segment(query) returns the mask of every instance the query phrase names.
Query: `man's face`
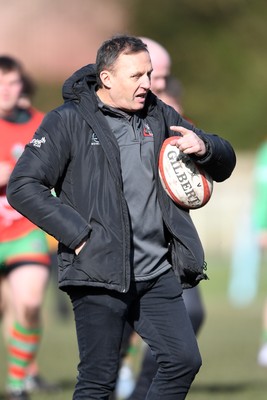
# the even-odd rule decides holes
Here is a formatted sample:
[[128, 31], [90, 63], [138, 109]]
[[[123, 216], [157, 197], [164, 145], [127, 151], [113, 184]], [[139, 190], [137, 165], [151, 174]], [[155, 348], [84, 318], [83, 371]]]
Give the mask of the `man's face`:
[[138, 111], [144, 107], [146, 97], [151, 85], [151, 77], [152, 67], [150, 57], [148, 51], [143, 51], [133, 54], [121, 54], [116, 61], [112, 71], [103, 71], [101, 74], [102, 81], [105, 87], [104, 91], [100, 89], [100, 97], [104, 103], [119, 109], [130, 112]]
[[7, 72], [0, 70], [0, 116], [5, 115], [11, 112], [17, 104], [19, 98], [22, 90], [22, 83], [20, 75], [18, 71], [13, 71]]
[[153, 60], [153, 71], [151, 77], [151, 88], [152, 92], [156, 94], [158, 97], [166, 88], [166, 81], [168, 77], [170, 74], [170, 66], [169, 62], [164, 58], [166, 57], [160, 57], [157, 59]]

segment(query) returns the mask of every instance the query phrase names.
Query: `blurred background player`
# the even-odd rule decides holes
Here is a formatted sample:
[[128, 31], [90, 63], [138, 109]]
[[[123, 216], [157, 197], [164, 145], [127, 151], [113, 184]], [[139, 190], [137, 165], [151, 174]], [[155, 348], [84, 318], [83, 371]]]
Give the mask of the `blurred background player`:
[[171, 58], [169, 54], [165, 48], [157, 42], [151, 39], [144, 37], [139, 38], [146, 44], [149, 51], [153, 69], [153, 72], [151, 76], [151, 88], [152, 92], [159, 96], [165, 90], [167, 77], [169, 77], [171, 72]]
[[[181, 102], [182, 92], [182, 87], [180, 81], [170, 75], [171, 73], [171, 57], [165, 48], [157, 42], [149, 38], [141, 37], [141, 40], [146, 44], [150, 54], [153, 70], [151, 77], [151, 90], [166, 103], [172, 106], [186, 118], [184, 114]], [[185, 290], [183, 295], [185, 304], [195, 332], [198, 333], [205, 319], [205, 312], [203, 303], [201, 297], [199, 286], [189, 290]]]
[[164, 91], [160, 92], [159, 96], [162, 101], [171, 106], [184, 117], [184, 113], [182, 105], [182, 85], [180, 81], [174, 77], [170, 75], [166, 78], [165, 83], [165, 87]]
[[[204, 306], [202, 300], [200, 290], [198, 285], [195, 288], [189, 289], [184, 290], [183, 295], [184, 300], [190, 319], [192, 323], [195, 334], [198, 334], [203, 323], [204, 322], [205, 314]], [[188, 117], [184, 115], [182, 104], [182, 86], [179, 80], [172, 76], [167, 76], [165, 90], [159, 94], [159, 98], [167, 104], [171, 106], [185, 118], [191, 122]]]
[[[136, 384], [133, 390], [133, 364], [136, 359], [136, 352], [140, 347], [135, 332], [130, 339], [127, 338], [130, 331], [127, 329], [122, 347], [122, 354], [124, 358], [120, 372], [117, 387], [117, 395], [123, 397], [127, 397], [128, 400], [143, 400], [146, 396], [152, 380], [156, 373], [158, 366], [148, 347], [145, 348], [144, 356]], [[147, 44], [151, 59], [153, 68], [151, 76], [151, 89], [160, 99], [174, 108], [185, 118], [181, 102], [182, 92], [182, 86], [179, 80], [171, 75], [171, 57], [165, 48], [157, 42], [151, 39], [144, 37], [140, 37], [143, 42]], [[193, 288], [184, 290], [183, 294], [184, 302], [188, 312], [195, 334], [198, 334], [205, 318], [205, 312], [199, 287], [197, 286]], [[125, 343], [128, 339], [130, 343], [128, 349]]]
[[3, 331], [7, 346], [7, 400], [28, 400], [29, 396], [26, 391], [26, 377], [28, 381], [28, 389], [48, 389], [52, 387], [41, 378], [35, 360], [41, 337], [41, 310], [48, 281], [50, 261], [46, 237], [44, 233], [16, 211], [8, 204], [5, 193], [10, 174], [25, 146], [31, 139], [44, 116], [42, 113], [31, 107], [29, 96], [33, 94], [34, 87], [30, 78], [26, 76], [20, 63], [14, 58], [7, 56], [0, 56], [0, 308]]
[[[241, 211], [235, 234], [235, 239], [233, 243], [233, 250], [228, 291], [229, 299], [233, 306], [238, 307], [247, 307], [255, 298], [258, 292], [261, 275], [261, 267], [265, 268], [267, 249], [267, 140], [265, 140], [259, 148], [256, 154], [253, 175], [251, 197], [245, 206]], [[257, 357], [258, 364], [263, 367], [267, 367], [267, 297], [263, 305], [261, 328], [261, 342]]]
[[[252, 203], [252, 218], [253, 230], [257, 236], [257, 241], [262, 262], [266, 261], [265, 257], [267, 248], [267, 139], [259, 148], [256, 156], [254, 176], [254, 197]], [[262, 335], [261, 339], [262, 343], [258, 355], [258, 362], [260, 366], [267, 367], [267, 298], [264, 304], [262, 318]]]

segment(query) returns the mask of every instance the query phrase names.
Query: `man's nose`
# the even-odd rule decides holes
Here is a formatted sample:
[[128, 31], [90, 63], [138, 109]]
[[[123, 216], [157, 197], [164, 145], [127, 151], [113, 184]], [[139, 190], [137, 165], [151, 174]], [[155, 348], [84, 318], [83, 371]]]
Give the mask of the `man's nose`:
[[151, 81], [150, 77], [144, 77], [144, 79], [142, 81], [142, 87], [148, 90], [149, 88], [150, 90], [151, 85]]

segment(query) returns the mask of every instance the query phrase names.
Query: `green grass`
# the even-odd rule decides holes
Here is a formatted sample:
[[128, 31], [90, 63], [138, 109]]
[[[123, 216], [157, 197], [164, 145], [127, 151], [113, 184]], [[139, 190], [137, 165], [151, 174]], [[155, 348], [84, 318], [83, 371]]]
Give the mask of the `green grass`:
[[199, 336], [199, 344], [203, 360], [203, 365], [196, 379], [188, 396], [188, 400], [222, 400], [226, 399], [241, 400], [249, 400], [253, 399], [262, 400], [266, 399], [267, 387], [267, 371], [257, 365], [257, 354], [260, 342], [261, 330], [261, 315], [265, 289], [261, 286], [257, 298], [249, 306], [242, 308], [234, 308], [229, 302], [227, 295], [229, 272], [227, 265], [211, 266], [209, 271], [210, 281], [202, 283], [203, 297], [207, 312], [206, 321]]
[[[209, 274], [210, 280], [201, 284], [201, 289], [206, 310], [206, 320], [198, 339], [203, 361], [203, 365], [196, 379], [188, 396], [188, 400], [249, 400], [253, 399], [265, 400], [267, 392], [267, 369], [260, 368], [257, 364], [257, 353], [260, 342], [261, 328], [261, 316], [266, 284], [266, 278], [262, 280], [257, 297], [249, 306], [242, 308], [234, 308], [229, 302], [227, 295], [227, 288], [229, 276], [228, 261], [219, 262], [209, 261]], [[77, 350], [73, 320], [61, 321], [55, 311], [55, 295], [50, 286], [44, 312], [44, 321], [45, 331], [39, 355], [39, 361], [43, 375], [49, 380], [60, 384], [62, 389], [58, 393], [48, 394], [36, 394], [32, 396], [32, 400], [66, 400], [71, 399], [76, 376]], [[4, 391], [5, 364], [3, 343], [1, 341], [0, 346], [1, 361], [0, 366], [0, 400], [2, 400]]]

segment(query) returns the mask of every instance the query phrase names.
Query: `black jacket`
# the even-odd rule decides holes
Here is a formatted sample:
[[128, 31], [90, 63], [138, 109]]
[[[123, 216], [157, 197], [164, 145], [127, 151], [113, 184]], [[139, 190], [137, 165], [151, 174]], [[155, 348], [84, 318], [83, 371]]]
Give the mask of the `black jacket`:
[[[69, 287], [82, 285], [104, 287], [126, 293], [130, 283], [130, 230], [129, 217], [122, 187], [122, 178], [120, 168], [120, 155], [117, 142], [110, 130], [102, 113], [99, 109], [95, 94], [95, 72], [94, 65], [88, 65], [79, 70], [65, 82], [63, 89], [64, 104], [47, 114], [30, 144], [26, 147], [11, 176], [7, 192], [8, 200], [13, 207], [59, 241], [59, 285], [64, 291]], [[202, 279], [206, 278], [204, 271], [204, 254], [198, 235], [190, 217], [189, 212], [175, 205], [166, 194], [157, 175], [157, 185], [158, 197], [170, 242], [171, 262], [184, 287], [194, 286]], [[157, 165], [160, 148], [165, 138], [173, 134], [167, 127], [174, 125], [181, 125], [194, 130], [206, 143], [208, 151], [205, 157], [196, 160], [218, 182], [223, 181], [231, 175], [236, 161], [234, 152], [230, 144], [217, 136], [205, 133], [195, 128], [181, 117], [178, 113], [149, 93], [144, 110], [149, 125], [154, 133], [155, 165]], [[88, 237], [86, 244], [77, 257], [73, 249], [83, 240]], [[51, 188], [55, 188], [57, 198], [51, 194]]]

